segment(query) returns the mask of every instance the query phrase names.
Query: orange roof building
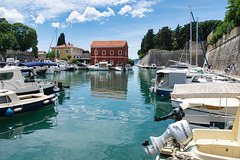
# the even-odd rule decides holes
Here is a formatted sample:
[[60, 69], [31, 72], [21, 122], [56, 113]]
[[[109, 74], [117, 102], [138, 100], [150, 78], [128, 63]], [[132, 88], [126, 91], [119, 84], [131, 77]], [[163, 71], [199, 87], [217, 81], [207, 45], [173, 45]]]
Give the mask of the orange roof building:
[[91, 47], [91, 59], [90, 64], [93, 65], [102, 61], [103, 62], [107, 62], [113, 66], [125, 66], [128, 62], [128, 46], [127, 41], [93, 41], [90, 47]]
[[89, 61], [90, 59], [90, 53], [85, 51], [84, 49], [77, 47], [74, 46], [69, 44], [62, 44], [64, 45], [60, 45], [56, 47], [51, 47], [51, 48], [54, 53], [57, 47], [57, 52], [58, 52], [60, 56], [59, 59], [68, 59], [69, 55], [70, 55], [72, 60], [74, 58], [79, 60], [82, 61]]

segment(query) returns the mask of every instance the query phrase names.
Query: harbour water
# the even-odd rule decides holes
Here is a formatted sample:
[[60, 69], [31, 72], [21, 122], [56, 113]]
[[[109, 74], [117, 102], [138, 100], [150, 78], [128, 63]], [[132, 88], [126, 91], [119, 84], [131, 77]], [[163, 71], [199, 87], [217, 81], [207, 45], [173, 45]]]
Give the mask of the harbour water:
[[65, 92], [59, 94], [58, 104], [36, 111], [0, 120], [0, 141], [1, 159], [11, 160], [36, 159], [68, 159], [89, 160], [93, 159], [104, 160], [131, 160], [135, 159], [142, 160], [155, 159], [156, 155], [151, 156], [145, 153], [141, 145], [145, 140], [149, 140], [149, 136], [160, 136], [166, 129], [169, 123], [173, 123], [173, 120], [168, 120], [161, 122], [154, 122], [153, 120], [155, 115], [160, 116], [167, 114], [172, 110], [170, 102], [160, 102], [158, 96], [149, 94], [149, 88], [151, 85], [151, 80], [155, 75], [156, 70], [145, 69], [134, 67], [133, 71], [124, 72], [116, 71], [89, 71], [81, 70], [73, 72], [62, 72], [56, 76], [50, 75], [46, 76], [47, 79], [62, 81], [64, 85], [69, 85], [71, 89], [65, 89]]

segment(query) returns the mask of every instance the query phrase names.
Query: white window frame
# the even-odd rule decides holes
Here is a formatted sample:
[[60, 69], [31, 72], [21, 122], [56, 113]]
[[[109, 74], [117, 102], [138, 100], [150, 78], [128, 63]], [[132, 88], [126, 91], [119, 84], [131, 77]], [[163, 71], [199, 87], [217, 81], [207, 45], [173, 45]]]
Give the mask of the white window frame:
[[98, 50], [95, 50], [94, 53], [94, 55], [98, 55]]
[[102, 50], [102, 55], [106, 55], [106, 50]]
[[122, 55], [122, 50], [118, 50], [118, 55]]
[[69, 53], [69, 49], [65, 49], [65, 54], [68, 54]]
[[110, 55], [114, 55], [114, 50], [110, 50]]

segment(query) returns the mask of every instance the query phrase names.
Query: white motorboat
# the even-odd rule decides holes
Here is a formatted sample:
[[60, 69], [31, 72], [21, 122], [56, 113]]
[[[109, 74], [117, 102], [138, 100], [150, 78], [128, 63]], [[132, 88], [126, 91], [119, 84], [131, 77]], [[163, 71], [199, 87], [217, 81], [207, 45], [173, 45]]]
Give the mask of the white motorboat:
[[122, 71], [124, 69], [120, 66], [118, 66], [114, 68], [116, 69], [114, 70], [118, 71]]
[[150, 87], [150, 91], [151, 93], [155, 93], [159, 95], [168, 96], [169, 96], [170, 99], [170, 94], [173, 90], [174, 85], [177, 84], [184, 84], [203, 83], [210, 83], [225, 82], [223, 78], [212, 74], [203, 73], [203, 70], [200, 68], [190, 68], [186, 66], [182, 65], [180, 66], [170, 66], [174, 68], [166, 68], [159, 70], [156, 72], [156, 76], [152, 81], [152, 86]]
[[151, 64], [150, 69], [156, 69], [157, 68], [156, 64]]
[[[164, 152], [171, 156], [175, 159], [194, 159], [198, 160], [202, 159], [207, 160], [215, 160], [236, 159], [240, 159], [240, 124], [240, 108], [239, 106], [236, 116], [233, 127], [231, 130], [208, 129], [193, 129], [193, 135], [192, 133], [193, 139], [189, 142], [187, 142], [185, 146], [175, 147], [178, 145], [172, 145], [172, 148], [167, 147], [162, 149]], [[240, 100], [240, 97], [235, 97], [239, 100]], [[157, 160], [159, 157], [158, 155]]]
[[[182, 120], [171, 124], [169, 126], [166, 130], [162, 135], [158, 137], [154, 137], [150, 136], [151, 142], [151, 145], [147, 140], [141, 145], [145, 146], [144, 151], [151, 155], [155, 154], [158, 152], [163, 155], [172, 157], [169, 159], [178, 159], [211, 160], [240, 159], [240, 107], [239, 105], [235, 119], [234, 123], [233, 128], [229, 130], [211, 129], [194, 129], [192, 130], [189, 124], [186, 120]], [[160, 156], [156, 156], [156, 160], [160, 160]], [[240, 97], [235, 97], [239, 100], [240, 100]]]
[[125, 67], [125, 69], [129, 71], [134, 69], [133, 68], [131, 65], [131, 64], [126, 64]]
[[97, 63], [98, 64], [88, 66], [88, 69], [92, 71], [108, 71], [109, 70], [108, 63], [106, 62], [101, 62]]
[[67, 63], [65, 67], [66, 67], [66, 71], [72, 71], [76, 70], [76, 68], [73, 64], [69, 63]]
[[23, 69], [19, 67], [11, 66], [3, 68], [0, 69], [0, 89], [8, 89], [13, 91], [16, 92], [17, 95], [21, 95], [33, 93], [43, 93], [47, 95], [53, 94], [54, 92], [54, 88], [56, 89], [57, 87], [53, 84], [55, 83], [47, 82], [40, 82], [42, 81], [37, 82], [35, 78], [35, 76], [32, 70], [28, 68]]
[[185, 113], [184, 119], [188, 120], [191, 124], [200, 126], [211, 127], [217, 127], [222, 129], [229, 128], [229, 125], [234, 121], [239, 104], [239, 101], [233, 97], [240, 96], [240, 83], [223, 83], [219, 84], [215, 83], [206, 83], [204, 84], [176, 84], [172, 93], [171, 96], [172, 103], [178, 103], [181, 108]]
[[54, 103], [57, 99], [57, 96], [52, 94], [53, 95], [45, 95], [42, 93], [32, 94], [28, 94], [17, 96], [17, 95], [14, 91], [6, 90], [0, 90], [0, 117], [8, 116], [12, 116], [15, 114], [23, 113], [26, 112], [38, 109]]

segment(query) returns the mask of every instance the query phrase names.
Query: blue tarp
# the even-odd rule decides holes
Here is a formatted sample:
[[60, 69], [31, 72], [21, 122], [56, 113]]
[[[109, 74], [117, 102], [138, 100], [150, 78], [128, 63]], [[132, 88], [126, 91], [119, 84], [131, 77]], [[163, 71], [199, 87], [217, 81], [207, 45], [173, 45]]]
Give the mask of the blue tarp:
[[34, 62], [30, 62], [20, 63], [19, 66], [25, 66], [29, 67], [36, 66], [45, 66], [43, 65], [50, 66], [57, 66], [57, 64], [55, 63], [39, 62], [35, 61]]

